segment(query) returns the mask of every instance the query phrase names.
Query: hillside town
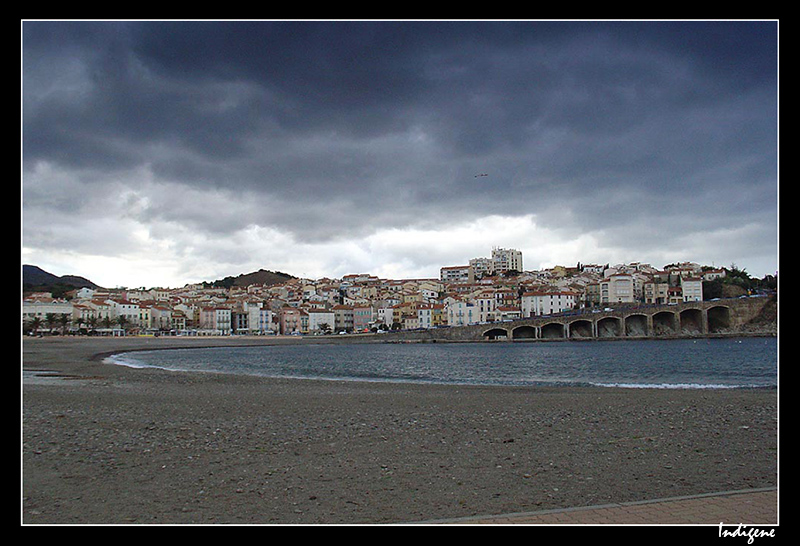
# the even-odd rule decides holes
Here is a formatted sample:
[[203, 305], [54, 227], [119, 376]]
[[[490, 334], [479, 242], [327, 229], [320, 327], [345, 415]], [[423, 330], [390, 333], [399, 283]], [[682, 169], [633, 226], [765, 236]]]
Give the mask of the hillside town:
[[496, 322], [568, 312], [580, 309], [639, 304], [668, 304], [704, 300], [703, 283], [726, 276], [727, 270], [687, 262], [671, 264], [660, 269], [638, 262], [614, 265], [582, 264], [529, 271], [523, 269], [522, 253], [516, 249], [492, 248], [491, 257], [476, 257], [464, 265], [441, 267], [439, 278], [401, 279], [382, 279], [370, 274], [350, 274], [338, 279], [311, 279], [293, 278], [277, 284], [253, 284], [225, 288], [202, 284], [189, 284], [181, 288], [119, 289], [78, 288], [57, 299], [49, 292], [33, 292], [23, 299], [23, 330], [28, 333], [83, 333], [103, 335], [326, 335], [437, 328]]

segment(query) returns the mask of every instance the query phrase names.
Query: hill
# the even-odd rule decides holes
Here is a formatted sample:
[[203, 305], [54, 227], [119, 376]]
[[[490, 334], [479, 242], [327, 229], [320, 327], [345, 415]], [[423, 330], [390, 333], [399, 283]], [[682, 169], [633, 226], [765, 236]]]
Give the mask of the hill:
[[40, 291], [52, 292], [54, 296], [58, 293], [62, 293], [77, 288], [87, 287], [93, 289], [100, 288], [99, 286], [85, 278], [78, 276], [71, 275], [57, 276], [45, 271], [37, 266], [24, 264], [22, 267], [23, 292]]
[[254, 284], [260, 284], [266, 286], [283, 283], [297, 277], [281, 272], [276, 272], [260, 269], [258, 271], [246, 274], [241, 274], [235, 277], [230, 276], [211, 282], [202, 283], [208, 286], [227, 288], [232, 286], [243, 287]]

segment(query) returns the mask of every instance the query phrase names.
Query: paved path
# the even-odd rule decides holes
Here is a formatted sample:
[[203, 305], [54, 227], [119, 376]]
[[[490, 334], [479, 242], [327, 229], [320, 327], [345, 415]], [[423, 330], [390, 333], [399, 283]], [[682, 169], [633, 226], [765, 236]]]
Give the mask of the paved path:
[[626, 503], [502, 515], [444, 520], [427, 523], [470, 524], [676, 524], [709, 524], [718, 525], [722, 522], [726, 525], [778, 525], [778, 505], [777, 488], [759, 489], [727, 492]]

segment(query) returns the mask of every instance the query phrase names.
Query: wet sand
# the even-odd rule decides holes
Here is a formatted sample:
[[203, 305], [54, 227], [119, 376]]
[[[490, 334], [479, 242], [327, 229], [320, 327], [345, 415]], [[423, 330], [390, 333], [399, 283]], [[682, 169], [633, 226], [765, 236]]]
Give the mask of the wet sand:
[[589, 388], [475, 387], [274, 379], [125, 368], [104, 363], [98, 355], [140, 348], [298, 342], [273, 338], [23, 338], [21, 523], [28, 524], [394, 524], [644, 500], [777, 485], [777, 390], [668, 390]]

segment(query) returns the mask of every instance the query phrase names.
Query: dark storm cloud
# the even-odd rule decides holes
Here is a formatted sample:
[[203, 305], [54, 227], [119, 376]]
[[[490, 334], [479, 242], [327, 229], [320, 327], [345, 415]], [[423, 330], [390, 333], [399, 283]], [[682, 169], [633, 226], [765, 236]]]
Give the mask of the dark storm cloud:
[[[146, 166], [156, 181], [247, 196], [249, 208], [207, 225], [207, 229], [234, 230], [250, 224], [280, 227], [308, 240], [412, 224], [427, 225], [490, 214], [535, 214], [557, 223], [569, 209], [575, 232], [614, 225], [628, 227], [655, 215], [688, 225], [700, 216], [707, 223], [776, 214], [777, 23], [765, 22], [166, 22], [24, 22], [23, 27], [23, 141], [26, 172], [42, 161], [71, 172], [97, 192], [109, 178]], [[147, 215], [201, 221], [204, 212], [151, 199]]]

